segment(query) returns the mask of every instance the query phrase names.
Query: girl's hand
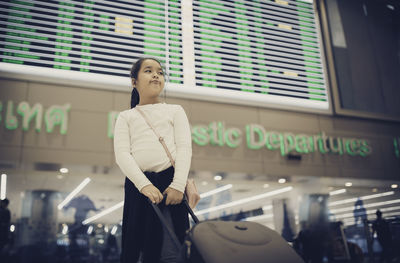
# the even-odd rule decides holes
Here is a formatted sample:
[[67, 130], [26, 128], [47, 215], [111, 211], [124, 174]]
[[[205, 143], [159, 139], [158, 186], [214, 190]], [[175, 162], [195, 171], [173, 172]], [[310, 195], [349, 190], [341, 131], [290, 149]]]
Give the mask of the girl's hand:
[[166, 204], [167, 205], [175, 205], [181, 203], [181, 202], [183, 198], [183, 193], [175, 189], [168, 187], [164, 192], [163, 194], [167, 195]]
[[141, 193], [147, 197], [154, 203], [158, 204], [163, 200], [163, 196], [159, 190], [159, 189], [154, 186], [155, 185], [150, 184], [142, 188]]

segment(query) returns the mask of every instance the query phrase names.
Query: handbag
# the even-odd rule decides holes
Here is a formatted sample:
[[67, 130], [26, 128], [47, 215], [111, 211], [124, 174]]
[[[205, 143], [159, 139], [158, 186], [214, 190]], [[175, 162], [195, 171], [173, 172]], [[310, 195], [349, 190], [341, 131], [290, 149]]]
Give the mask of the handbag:
[[[194, 181], [192, 178], [189, 178], [186, 185], [185, 190], [185, 196], [191, 209], [194, 209], [200, 200], [200, 196]], [[148, 126], [152, 129], [155, 134], [159, 139], [159, 141], [162, 145], [168, 156], [173, 167], [175, 168], [175, 162], [167, 146], [166, 145], [163, 137], [159, 135], [150, 122], [146, 116], [140, 109], [136, 108], [136, 109], [141, 115], [144, 119]]]

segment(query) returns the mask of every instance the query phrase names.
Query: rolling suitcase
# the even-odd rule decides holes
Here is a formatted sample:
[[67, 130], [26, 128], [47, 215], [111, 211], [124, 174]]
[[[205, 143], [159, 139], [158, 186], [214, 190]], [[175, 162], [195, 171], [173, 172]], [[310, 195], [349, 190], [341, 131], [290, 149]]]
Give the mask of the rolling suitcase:
[[183, 201], [196, 224], [189, 230], [185, 238], [184, 244], [180, 244], [175, 234], [167, 223], [158, 206], [150, 202], [163, 225], [167, 230], [174, 242], [181, 252], [181, 262], [206, 263], [305, 263], [301, 258], [278, 233], [260, 224], [254, 222], [216, 221], [208, 221], [200, 222], [195, 215], [185, 199]]

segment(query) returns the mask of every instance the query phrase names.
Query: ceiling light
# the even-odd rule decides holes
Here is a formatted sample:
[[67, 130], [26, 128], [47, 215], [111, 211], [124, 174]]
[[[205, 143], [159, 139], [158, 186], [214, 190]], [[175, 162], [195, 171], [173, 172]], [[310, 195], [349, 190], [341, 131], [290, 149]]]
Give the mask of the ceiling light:
[[267, 205], [262, 207], [263, 211], [271, 210], [273, 207], [272, 205]]
[[94, 226], [90, 225], [87, 230], [87, 234], [90, 235], [93, 231], [93, 227]]
[[15, 230], [15, 225], [11, 224], [13, 225], [10, 225], [10, 232], [14, 232]]
[[398, 185], [397, 184], [393, 184], [392, 183], [391, 188], [394, 188], [392, 189], [398, 188]]
[[[346, 219], [342, 220], [345, 226], [352, 225], [354, 225], [356, 223], [354, 219], [355, 218], [350, 218], [352, 219]], [[395, 217], [398, 216], [398, 212], [393, 212], [395, 213], [385, 213], [385, 218], [391, 217], [391, 216]]]
[[292, 186], [288, 186], [290, 187], [287, 187], [261, 194], [238, 200], [224, 204], [213, 207], [212, 207], [198, 211], [194, 214], [199, 215], [216, 211], [227, 208], [232, 207], [246, 203], [257, 200], [269, 197], [280, 194], [286, 192], [290, 191], [294, 188]]
[[286, 183], [286, 179], [284, 178], [280, 178], [278, 181], [278, 183], [282, 184]]
[[[364, 205], [364, 208], [376, 207], [376, 206], [380, 207], [381, 206], [393, 204], [398, 203], [400, 203], [400, 199], [395, 199], [393, 200], [380, 202], [372, 203]], [[354, 206], [349, 206], [351, 207], [347, 207], [335, 209], [330, 210], [331, 213], [339, 213], [348, 211], [352, 211], [354, 210]]]
[[[121, 201], [121, 202], [111, 207], [104, 210], [96, 215], [93, 216], [83, 221], [82, 224], [85, 225], [89, 223], [94, 221], [95, 220], [104, 216], [124, 206], [124, 201]], [[101, 225], [100, 223], [98, 226]]]
[[214, 180], [217, 181], [218, 181], [222, 180], [222, 176], [218, 175], [216, 175], [215, 177], [214, 175]]
[[347, 187], [351, 187], [352, 185], [352, 183], [350, 182], [346, 182], [345, 185]]
[[[355, 216], [354, 212], [350, 212], [352, 213], [342, 213], [344, 214], [339, 213], [334, 215], [335, 216], [330, 216], [330, 218], [331, 220], [336, 219], [352, 218]], [[382, 208], [378, 209], [383, 213], [384, 212], [400, 210], [400, 206], [393, 206], [395, 207]], [[366, 215], [375, 214], [376, 212], [375, 208], [370, 210], [366, 210], [366, 213], [356, 213], [356, 215], [363, 215], [368, 214]]]
[[347, 190], [345, 189], [341, 189], [337, 190], [329, 192], [329, 194], [330, 196], [337, 195], [341, 194], [346, 193]]
[[114, 225], [111, 231], [111, 234], [114, 235], [116, 234], [118, 228], [117, 225]]
[[78, 193], [92, 180], [88, 177], [87, 177], [67, 196], [65, 200], [58, 205], [58, 209], [60, 210]]
[[62, 233], [64, 235], [66, 235], [68, 232], [68, 225], [67, 224], [63, 224]]
[[68, 168], [60, 168], [59, 172], [60, 171], [62, 173], [68, 173], [69, 169], [68, 171]]
[[265, 214], [261, 215], [255, 216], [245, 218], [244, 221], [255, 221], [269, 219], [273, 218], [273, 214]]
[[386, 7], [392, 10], [395, 10], [394, 6], [389, 4], [387, 4]]
[[0, 195], [0, 199], [3, 200], [6, 198], [6, 188], [7, 180], [7, 176], [6, 174], [2, 174], [1, 177]]
[[210, 196], [215, 194], [229, 189], [232, 188], [233, 185], [231, 184], [226, 185], [221, 187], [219, 187], [213, 190], [200, 194], [200, 198], [202, 198]]
[[348, 203], [353, 203], [357, 201], [359, 199], [365, 201], [363, 200], [367, 200], [382, 197], [392, 195], [395, 193], [392, 191], [388, 191], [390, 192], [387, 192], [376, 194], [365, 196], [353, 198], [346, 199], [332, 202], [329, 202], [328, 206], [330, 207], [333, 206], [340, 205]]

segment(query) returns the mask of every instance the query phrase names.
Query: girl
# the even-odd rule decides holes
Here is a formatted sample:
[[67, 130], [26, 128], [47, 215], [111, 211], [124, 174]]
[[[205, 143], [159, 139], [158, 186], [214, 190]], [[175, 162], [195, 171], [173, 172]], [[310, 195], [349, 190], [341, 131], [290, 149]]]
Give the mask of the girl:
[[[116, 121], [114, 133], [114, 149], [116, 162], [125, 176], [125, 198], [123, 214], [121, 263], [136, 263], [140, 257], [144, 263], [169, 262], [177, 262], [178, 252], [167, 232], [165, 231], [147, 199], [158, 205], [181, 242], [183, 242], [185, 232], [189, 227], [188, 213], [182, 201], [191, 162], [192, 151], [190, 126], [184, 110], [180, 105], [167, 104], [159, 102], [159, 95], [164, 88], [165, 78], [163, 70], [159, 61], [153, 58], [140, 58], [132, 67], [130, 74], [133, 88], [131, 98], [131, 109], [120, 112]], [[142, 111], [156, 130], [163, 138], [175, 162], [175, 168], [173, 167], [169, 158], [158, 138], [137, 109]]]

